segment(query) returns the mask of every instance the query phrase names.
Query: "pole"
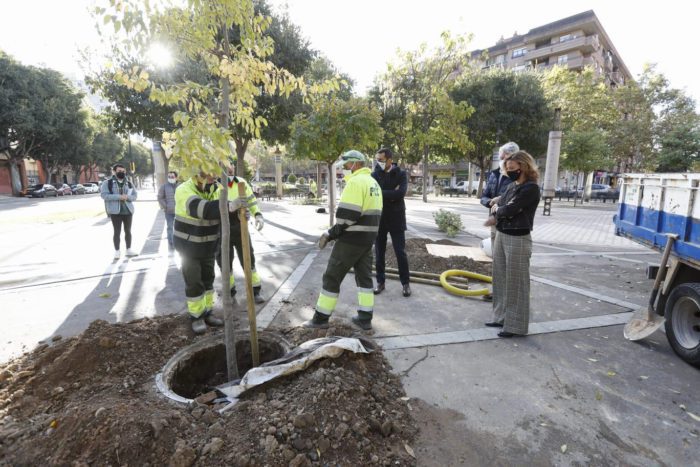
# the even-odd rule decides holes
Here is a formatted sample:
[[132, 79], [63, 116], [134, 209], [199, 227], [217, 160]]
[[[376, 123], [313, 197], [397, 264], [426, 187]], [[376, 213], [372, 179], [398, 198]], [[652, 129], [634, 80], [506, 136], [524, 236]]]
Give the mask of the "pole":
[[[250, 240], [248, 230], [248, 224], [246, 216], [247, 208], [243, 207], [239, 210], [239, 215], [244, 265], [248, 318], [250, 326], [250, 338], [253, 367], [259, 366], [259, 353], [257, 331], [254, 296], [252, 282], [250, 247]], [[246, 186], [245, 182], [238, 182], [238, 189], [239, 199], [246, 199]]]
[[555, 109], [554, 124], [553, 130], [549, 132], [549, 136], [543, 188], [544, 208], [543, 215], [547, 216], [551, 215], [551, 207], [552, 201], [555, 195], [558, 177], [558, 171], [562, 136], [560, 118], [561, 109]]
[[278, 147], [275, 151], [275, 176], [277, 197], [282, 200], [283, 194], [282, 176], [281, 157], [281, 153]]

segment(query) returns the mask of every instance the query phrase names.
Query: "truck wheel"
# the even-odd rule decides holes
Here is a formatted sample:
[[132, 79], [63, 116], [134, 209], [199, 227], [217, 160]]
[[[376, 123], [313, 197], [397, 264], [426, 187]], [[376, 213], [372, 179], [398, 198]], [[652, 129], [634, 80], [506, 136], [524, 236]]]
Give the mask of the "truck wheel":
[[675, 352], [685, 361], [700, 368], [700, 283], [684, 283], [675, 287], [669, 296], [665, 309], [665, 328], [668, 341]]

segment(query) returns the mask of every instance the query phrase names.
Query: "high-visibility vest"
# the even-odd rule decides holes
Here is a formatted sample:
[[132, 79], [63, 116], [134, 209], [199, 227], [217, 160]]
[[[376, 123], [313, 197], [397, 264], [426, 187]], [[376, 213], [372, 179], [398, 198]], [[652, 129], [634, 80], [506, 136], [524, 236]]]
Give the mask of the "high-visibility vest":
[[[248, 204], [248, 208], [252, 216], [259, 214], [262, 214], [257, 203], [257, 199], [254, 194], [252, 189], [248, 182], [240, 177], [234, 176], [233, 179], [228, 181], [228, 200], [233, 201], [239, 198], [238, 185], [239, 181], [245, 183], [246, 200]], [[237, 218], [235, 213], [233, 217]]]
[[365, 167], [345, 177], [346, 186], [341, 195], [336, 213], [336, 224], [328, 231], [330, 239], [360, 245], [372, 245], [377, 235], [383, 206], [382, 191], [375, 179], [371, 175], [370, 168]]
[[200, 191], [192, 178], [177, 187], [175, 194], [175, 218], [173, 238], [175, 247], [180, 253], [193, 258], [200, 258], [212, 256], [215, 254], [220, 233], [220, 227], [219, 200], [220, 192], [218, 184], [214, 184], [208, 192]]

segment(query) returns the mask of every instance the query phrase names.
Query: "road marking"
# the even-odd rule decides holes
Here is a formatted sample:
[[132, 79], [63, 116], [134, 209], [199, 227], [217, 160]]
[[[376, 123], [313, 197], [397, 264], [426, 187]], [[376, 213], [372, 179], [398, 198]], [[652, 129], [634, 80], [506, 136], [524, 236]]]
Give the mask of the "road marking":
[[554, 281], [536, 276], [530, 275], [531, 281], [539, 282], [548, 285], [572, 292], [591, 298], [632, 310], [640, 308], [640, 305], [615, 298], [606, 296], [592, 291]]
[[[458, 331], [402, 336], [375, 337], [374, 339], [385, 350], [395, 350], [431, 346], [455, 344], [501, 339], [497, 334], [501, 328], [478, 328]], [[634, 312], [623, 312], [619, 313], [590, 317], [534, 323], [529, 324], [529, 336], [542, 334], [611, 326], [626, 324], [632, 316]], [[518, 342], [517, 339], [511, 342]]]

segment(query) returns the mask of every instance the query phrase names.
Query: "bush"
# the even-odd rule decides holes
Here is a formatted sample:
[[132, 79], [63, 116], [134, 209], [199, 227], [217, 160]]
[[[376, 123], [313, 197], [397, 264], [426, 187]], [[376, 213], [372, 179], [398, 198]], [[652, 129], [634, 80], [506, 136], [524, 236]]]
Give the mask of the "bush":
[[289, 174], [287, 178], [287, 183], [291, 184], [295, 184], [297, 180], [297, 176], [292, 173], [293, 174]]
[[305, 185], [306, 183], [306, 181], [304, 177], [299, 177], [297, 181], [297, 183], [301, 185]]
[[459, 214], [440, 209], [432, 214], [434, 218], [439, 230], [446, 233], [448, 237], [454, 237], [463, 227]]

